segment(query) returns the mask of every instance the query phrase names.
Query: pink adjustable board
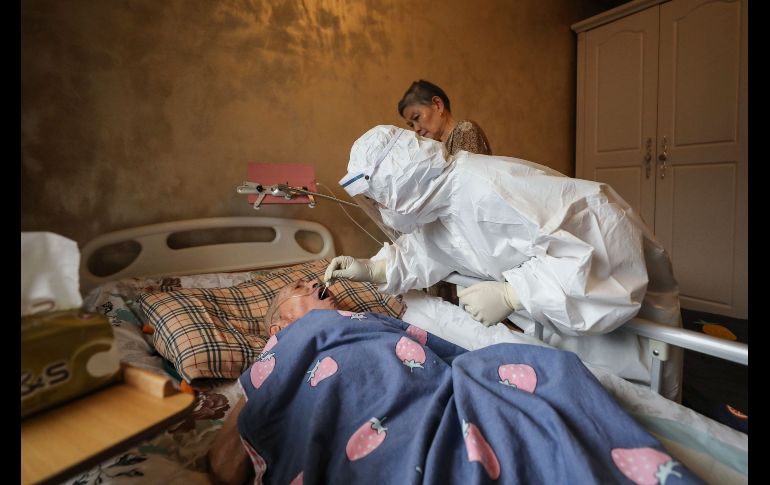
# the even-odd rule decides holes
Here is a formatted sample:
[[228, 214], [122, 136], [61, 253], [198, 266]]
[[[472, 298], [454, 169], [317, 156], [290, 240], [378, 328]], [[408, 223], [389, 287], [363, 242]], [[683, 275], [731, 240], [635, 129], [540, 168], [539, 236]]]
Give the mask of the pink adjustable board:
[[[247, 179], [249, 182], [258, 183], [265, 187], [275, 184], [281, 183], [297, 187], [304, 187], [310, 191], [317, 192], [315, 180], [315, 165], [307, 164], [292, 163], [286, 164], [272, 164], [249, 162]], [[275, 197], [269, 194], [265, 196], [262, 204], [307, 204], [310, 200], [305, 196], [298, 196], [291, 199], [286, 199], [282, 197]], [[248, 202], [252, 204], [255, 202], [258, 196], [256, 194], [248, 195]]]

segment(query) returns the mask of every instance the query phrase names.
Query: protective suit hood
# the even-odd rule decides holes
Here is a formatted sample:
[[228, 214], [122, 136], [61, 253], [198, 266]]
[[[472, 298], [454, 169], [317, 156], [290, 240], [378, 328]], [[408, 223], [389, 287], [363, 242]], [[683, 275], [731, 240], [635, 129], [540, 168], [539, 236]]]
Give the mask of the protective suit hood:
[[380, 204], [380, 212], [384, 224], [402, 233], [411, 233], [418, 225], [433, 221], [437, 204], [426, 204], [442, 184], [451, 165], [443, 143], [419, 136], [415, 132], [389, 125], [380, 125], [369, 130], [354, 143], [351, 150], [347, 175], [338, 183], [352, 196], [366, 196]]

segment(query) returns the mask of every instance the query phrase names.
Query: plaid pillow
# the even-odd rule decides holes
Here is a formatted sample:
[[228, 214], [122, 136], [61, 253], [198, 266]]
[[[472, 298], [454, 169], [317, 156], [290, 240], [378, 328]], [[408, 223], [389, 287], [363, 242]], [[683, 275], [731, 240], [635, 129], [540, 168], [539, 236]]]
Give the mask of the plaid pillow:
[[[264, 323], [264, 316], [274, 296], [287, 284], [306, 277], [322, 277], [329, 260], [319, 260], [289, 267], [263, 271], [254, 280], [231, 287], [210, 289], [192, 288], [145, 294], [139, 298], [140, 307], [153, 328], [153, 343], [159, 353], [174, 364], [181, 376], [189, 382], [204, 378], [238, 378], [259, 355], [271, 333]], [[381, 293], [370, 283], [337, 280], [333, 288], [340, 309], [358, 312], [376, 312], [399, 318], [406, 309], [400, 298]]]

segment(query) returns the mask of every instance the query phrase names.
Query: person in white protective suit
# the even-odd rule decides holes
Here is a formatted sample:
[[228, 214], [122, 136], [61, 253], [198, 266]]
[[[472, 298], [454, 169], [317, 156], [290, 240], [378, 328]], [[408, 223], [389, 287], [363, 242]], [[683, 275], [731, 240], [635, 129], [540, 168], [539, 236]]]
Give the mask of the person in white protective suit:
[[[397, 239], [368, 260], [342, 256], [334, 258], [325, 272], [326, 281], [340, 277], [376, 283], [381, 291], [397, 294], [435, 284], [453, 272], [488, 280], [458, 291], [459, 305], [487, 327], [508, 317], [531, 335], [536, 321], [544, 325], [544, 340], [551, 345], [576, 352], [583, 360], [639, 383], [649, 383], [651, 362], [647, 341], [624, 331], [610, 333], [636, 315], [661, 323], [681, 327], [678, 290], [667, 253], [632, 209], [608, 184], [571, 178], [542, 165], [510, 157], [480, 155], [463, 152], [447, 157], [443, 144], [393, 126], [382, 125], [369, 130], [352, 146], [347, 175], [339, 182], [351, 196], [376, 200], [383, 225], [396, 231]], [[672, 352], [664, 370], [662, 394], [678, 401], [682, 351]]]

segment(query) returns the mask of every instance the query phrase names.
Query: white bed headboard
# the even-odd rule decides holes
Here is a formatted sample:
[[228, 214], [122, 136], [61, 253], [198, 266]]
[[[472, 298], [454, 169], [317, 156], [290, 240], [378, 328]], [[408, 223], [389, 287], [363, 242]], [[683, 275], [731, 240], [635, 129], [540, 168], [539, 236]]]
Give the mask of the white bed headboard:
[[[121, 230], [101, 235], [88, 242], [81, 250], [80, 277], [81, 292], [85, 292], [105, 282], [125, 277], [149, 277], [165, 275], [183, 275], [218, 272], [241, 271], [263, 267], [286, 265], [332, 257], [336, 254], [331, 234], [323, 225], [310, 221], [265, 217], [219, 217], [162, 223]], [[274, 231], [275, 237], [271, 240], [207, 244], [201, 246], [174, 248], [169, 245], [169, 239], [178, 234], [194, 231], [232, 229], [240, 228], [264, 228]], [[109, 274], [94, 274], [91, 269], [92, 258], [101, 250], [122, 243], [138, 244], [139, 250], [135, 258], [125, 266]], [[320, 236], [321, 246], [319, 252], [311, 252], [302, 247], [297, 240], [297, 234], [303, 230]]]

